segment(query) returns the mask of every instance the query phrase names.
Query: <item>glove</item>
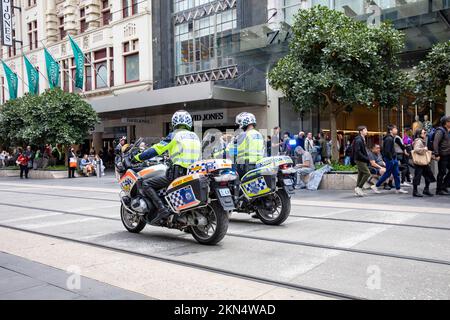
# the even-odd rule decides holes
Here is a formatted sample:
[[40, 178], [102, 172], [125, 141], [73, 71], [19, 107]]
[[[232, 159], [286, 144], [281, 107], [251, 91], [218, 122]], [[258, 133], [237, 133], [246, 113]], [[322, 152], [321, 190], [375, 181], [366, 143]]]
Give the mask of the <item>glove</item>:
[[140, 154], [135, 155], [132, 159], [132, 163], [141, 163], [142, 161], [140, 158]]

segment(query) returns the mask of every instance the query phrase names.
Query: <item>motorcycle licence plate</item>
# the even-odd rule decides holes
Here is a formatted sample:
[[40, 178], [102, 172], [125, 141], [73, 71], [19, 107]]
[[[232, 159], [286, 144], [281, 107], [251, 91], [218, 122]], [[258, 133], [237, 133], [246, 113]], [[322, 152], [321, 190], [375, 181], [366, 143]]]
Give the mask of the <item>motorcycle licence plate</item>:
[[231, 196], [231, 193], [229, 189], [219, 189], [219, 192], [220, 196], [224, 197]]

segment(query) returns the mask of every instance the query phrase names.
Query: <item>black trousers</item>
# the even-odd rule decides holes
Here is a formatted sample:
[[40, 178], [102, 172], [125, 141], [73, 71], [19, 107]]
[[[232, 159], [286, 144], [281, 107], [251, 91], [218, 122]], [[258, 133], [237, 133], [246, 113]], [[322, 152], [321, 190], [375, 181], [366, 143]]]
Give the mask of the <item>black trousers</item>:
[[25, 178], [28, 179], [28, 177], [29, 169], [27, 165], [26, 166], [20, 165], [20, 178], [24, 178], [23, 177], [25, 173]]
[[400, 164], [401, 182], [404, 183], [405, 181], [410, 182], [411, 182], [411, 175], [409, 165], [409, 157], [404, 154], [397, 154], [397, 157], [400, 162], [401, 166]]
[[416, 165], [415, 168], [413, 184], [416, 188], [420, 185], [422, 176], [424, 177], [425, 181], [425, 185], [427, 189], [428, 189], [431, 183], [436, 181], [433, 174], [430, 166], [429, 165], [425, 166], [420, 166]]
[[438, 167], [437, 186], [437, 192], [442, 191], [448, 188], [450, 183], [450, 155], [446, 155], [448, 156], [441, 156], [440, 160], [438, 163]]
[[75, 174], [76, 168], [73, 168], [69, 167], [68, 172], [68, 178], [75, 178]]

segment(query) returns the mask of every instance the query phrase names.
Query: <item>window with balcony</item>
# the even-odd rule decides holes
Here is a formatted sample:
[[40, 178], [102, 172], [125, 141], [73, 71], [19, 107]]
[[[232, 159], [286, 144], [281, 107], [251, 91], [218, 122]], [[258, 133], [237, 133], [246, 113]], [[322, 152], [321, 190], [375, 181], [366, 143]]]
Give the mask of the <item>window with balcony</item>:
[[33, 20], [35, 21], [28, 22], [27, 24], [28, 42], [28, 46], [30, 47], [30, 51], [31, 50], [37, 49], [38, 45], [38, 37], [37, 24], [37, 20]]
[[133, 15], [138, 13], [138, 0], [122, 0], [122, 8], [123, 18], [125, 18]]
[[102, 6], [101, 13], [102, 25], [109, 25], [112, 19], [112, 16], [110, 8], [109, 0], [102, 0]]
[[80, 33], [84, 33], [86, 30], [87, 29], [86, 16], [85, 8], [81, 8], [80, 11]]
[[12, 46], [8, 46], [8, 58], [9, 58], [13, 57], [17, 55], [16, 44], [15, 40], [16, 34], [15, 30], [12, 30], [13, 42]]
[[64, 16], [62, 16], [58, 18], [58, 28], [59, 40], [63, 40], [65, 37], [67, 33], [64, 27]]

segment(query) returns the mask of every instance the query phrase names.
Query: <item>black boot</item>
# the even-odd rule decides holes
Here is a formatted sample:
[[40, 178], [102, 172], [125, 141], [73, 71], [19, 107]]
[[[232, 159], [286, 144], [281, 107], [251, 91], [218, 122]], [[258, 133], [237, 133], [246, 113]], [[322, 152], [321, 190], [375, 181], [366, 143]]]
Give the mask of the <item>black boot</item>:
[[431, 197], [435, 196], [430, 192], [429, 187], [429, 186], [430, 185], [426, 186], [423, 192], [423, 194], [427, 196]]
[[420, 194], [418, 190], [418, 186], [416, 185], [414, 185], [413, 196], [414, 197], [422, 198], [423, 196], [423, 194]]
[[144, 192], [146, 196], [150, 199], [155, 206], [158, 209], [156, 213], [157, 214], [155, 218], [150, 222], [151, 225], [156, 226], [161, 226], [162, 224], [162, 220], [165, 220], [170, 217], [172, 213], [169, 211], [160, 198], [154, 189], [150, 187], [146, 187]]

